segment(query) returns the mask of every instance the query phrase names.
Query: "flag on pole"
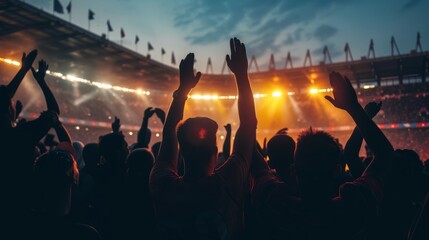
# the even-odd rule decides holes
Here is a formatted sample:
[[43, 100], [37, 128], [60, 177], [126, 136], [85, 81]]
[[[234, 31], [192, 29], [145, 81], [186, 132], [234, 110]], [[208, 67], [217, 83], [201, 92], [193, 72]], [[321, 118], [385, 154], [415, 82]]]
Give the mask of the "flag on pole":
[[174, 65], [176, 65], [176, 62], [174, 52], [172, 52], [171, 63]]
[[68, 5], [66, 7], [67, 13], [70, 14], [71, 12], [72, 6], [72, 2], [70, 1]]
[[95, 13], [90, 9], [88, 11], [88, 20], [94, 20]]
[[148, 42], [148, 51], [150, 51], [154, 49], [150, 42]]
[[136, 35], [135, 40], [135, 44], [137, 45], [140, 40], [138, 36], [139, 35]]
[[54, 0], [54, 10], [53, 8], [54, 12], [56, 12], [62, 14], [64, 13], [64, 10], [62, 5], [59, 0]]
[[121, 38], [124, 38], [125, 37], [125, 33], [122, 27], [120, 32]]
[[107, 20], [107, 24], [108, 32], [113, 32], [113, 29], [111, 25], [110, 20]]
[[166, 54], [166, 50], [165, 52], [164, 48], [161, 48], [161, 53], [162, 55]]

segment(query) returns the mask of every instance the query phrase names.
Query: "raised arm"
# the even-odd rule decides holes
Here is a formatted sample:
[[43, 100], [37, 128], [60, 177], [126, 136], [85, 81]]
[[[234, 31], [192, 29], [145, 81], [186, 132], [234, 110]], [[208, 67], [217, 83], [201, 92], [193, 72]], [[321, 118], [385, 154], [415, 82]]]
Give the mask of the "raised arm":
[[228, 123], [228, 124], [224, 126], [226, 131], [226, 134], [223, 146], [223, 154], [225, 159], [228, 159], [229, 155], [230, 157], [231, 141], [231, 124]]
[[384, 174], [389, 164], [389, 160], [394, 150], [391, 144], [384, 134], [366, 113], [364, 109], [358, 104], [357, 96], [349, 80], [336, 72], [330, 73], [330, 80], [333, 91], [334, 98], [328, 96], [324, 97], [336, 107], [344, 110], [348, 112], [355, 122], [368, 145], [374, 153], [375, 158], [371, 165], [366, 169], [365, 173]]
[[240, 124], [235, 137], [233, 148], [233, 154], [236, 153], [243, 156], [246, 160], [249, 167], [252, 158], [252, 154], [255, 138], [256, 140], [256, 134], [257, 120], [255, 110], [253, 95], [249, 80], [247, 73], [248, 67], [248, 63], [245, 45], [236, 38], [230, 40], [231, 56], [227, 55], [226, 60], [228, 66], [234, 74], [235, 76], [238, 92], [238, 111]]
[[160, 120], [163, 125], [165, 122], [166, 115], [164, 111], [163, 110], [159, 108], [155, 108], [155, 110], [154, 110], [156, 115]]
[[39, 63], [39, 67], [37, 71], [32, 67], [31, 68], [34, 77], [38, 83], [40, 87], [41, 88], [45, 98], [48, 110], [53, 111], [58, 115], [60, 114], [60, 110], [57, 102], [52, 92], [47, 84], [45, 80], [46, 72], [47, 71], [49, 67], [45, 61], [40, 59]]
[[71, 144], [72, 142], [71, 138], [65, 126], [60, 122], [58, 122], [58, 123], [54, 128], [58, 138], [60, 142], [67, 142]]
[[[345, 146], [344, 151], [344, 157], [349, 167], [351, 173], [354, 178], [356, 178], [362, 175], [365, 169], [365, 167], [359, 157], [359, 153], [363, 140], [363, 138], [358, 128], [356, 126], [352, 134], [348, 140]], [[375, 117], [381, 108], [382, 102], [377, 103], [375, 102], [370, 102], [364, 107], [365, 111], [371, 119]]]
[[194, 73], [193, 69], [194, 61], [194, 54], [190, 53], [181, 62], [179, 67], [180, 75], [180, 83], [178, 88], [173, 94], [173, 99], [170, 106], [165, 123], [163, 130], [162, 136], [163, 136], [158, 157], [158, 162], [166, 162], [171, 164], [177, 172], [178, 148], [178, 142], [176, 134], [176, 126], [183, 118], [185, 103], [191, 90], [195, 87], [199, 80], [201, 76], [201, 72]]
[[26, 74], [30, 69], [37, 55], [37, 50], [33, 50], [27, 55], [23, 53], [20, 70], [18, 72], [8, 85], [7, 87], [10, 99], [11, 97], [12, 99]]
[[155, 112], [153, 108], [151, 107], [149, 107], [145, 109], [143, 118], [141, 126], [138, 132], [137, 141], [140, 146], [148, 147], [147, 145], [150, 140], [148, 142], [148, 138], [150, 138], [150, 136], [148, 136], [148, 124], [149, 120], [153, 115]]

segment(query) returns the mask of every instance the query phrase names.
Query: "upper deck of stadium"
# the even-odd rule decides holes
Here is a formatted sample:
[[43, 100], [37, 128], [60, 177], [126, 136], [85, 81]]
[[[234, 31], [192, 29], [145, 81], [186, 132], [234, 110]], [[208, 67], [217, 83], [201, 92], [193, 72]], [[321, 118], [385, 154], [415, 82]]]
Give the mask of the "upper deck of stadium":
[[[82, 78], [91, 79], [101, 82], [106, 79], [109, 84], [119, 85], [134, 88], [140, 87], [146, 90], [169, 91], [176, 86], [178, 69], [158, 62], [84, 29], [21, 1], [9, 0], [0, 0], [0, 57], [15, 59], [20, 59], [22, 51], [38, 48], [40, 56], [54, 63], [50, 68], [58, 72], [73, 74]], [[328, 72], [337, 71], [347, 76], [359, 87], [368, 84], [383, 85], [384, 82], [395, 81], [400, 85], [404, 79], [418, 78], [424, 83], [429, 72], [429, 51], [412, 51], [411, 53], [386, 57], [370, 58], [363, 58], [358, 60], [335, 63], [321, 63], [316, 65], [301, 67], [278, 69], [249, 73], [255, 87], [270, 85], [285, 87], [289, 89], [304, 89], [316, 83], [318, 87], [328, 87]], [[228, 86], [233, 75], [227, 74], [204, 74], [200, 85], [202, 89], [222, 89], [222, 86]], [[227, 94], [230, 88], [223, 87]]]

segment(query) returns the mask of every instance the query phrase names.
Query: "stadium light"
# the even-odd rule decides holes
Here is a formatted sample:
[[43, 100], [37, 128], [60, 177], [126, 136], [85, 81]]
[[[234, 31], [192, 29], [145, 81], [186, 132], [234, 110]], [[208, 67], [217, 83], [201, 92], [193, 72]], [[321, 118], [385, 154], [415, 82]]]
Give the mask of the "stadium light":
[[[101, 89], [111, 89], [117, 91], [125, 92], [134, 93], [141, 95], [150, 95], [150, 92], [139, 89], [132, 89], [124, 87], [119, 86], [115, 86], [105, 83], [93, 81], [68, 74], [64, 74], [59, 72], [55, 72], [48, 70], [46, 72], [47, 75], [55, 77], [73, 82], [77, 82], [95, 86]], [[0, 58], [0, 62], [3, 62], [12, 65], [16, 66], [20, 66], [21, 64], [20, 62], [13, 60], [5, 58]]]
[[283, 94], [279, 91], [274, 91], [272, 94], [273, 97], [281, 97], [282, 95]]
[[18, 66], [22, 65], [21, 64], [20, 62], [9, 59], [4, 58], [0, 58], [0, 61], [3, 62], [13, 65]]
[[317, 94], [318, 93], [318, 89], [315, 89], [313, 88], [309, 90], [309, 93], [312, 94]]

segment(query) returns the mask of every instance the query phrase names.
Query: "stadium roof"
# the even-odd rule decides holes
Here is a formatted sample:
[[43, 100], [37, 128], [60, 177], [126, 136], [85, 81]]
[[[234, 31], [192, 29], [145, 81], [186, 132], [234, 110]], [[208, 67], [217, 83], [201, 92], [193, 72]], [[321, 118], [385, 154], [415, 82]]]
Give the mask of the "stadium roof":
[[[0, 0], [0, 57], [19, 59], [23, 50], [28, 51], [34, 48], [39, 49], [40, 56], [48, 60], [52, 70], [93, 80], [134, 88], [141, 88], [152, 91], [154, 90], [169, 91], [177, 85], [178, 70], [174, 68], [151, 59], [102, 37], [23, 2], [14, 0]], [[413, 76], [420, 76], [424, 80], [429, 71], [429, 52], [420, 52], [414, 51], [408, 54], [377, 58], [363, 58], [359, 60], [337, 63], [322, 63], [312, 66], [256, 72], [249, 74], [255, 87], [267, 87], [306, 88], [314, 84], [321, 86], [328, 86], [328, 74], [332, 71], [337, 71], [348, 76], [354, 83], [376, 82], [380, 83], [386, 79]], [[236, 88], [231, 88], [232, 76], [219, 74], [204, 74], [198, 89], [224, 90], [231, 93]]]
[[34, 48], [38, 49], [40, 56], [47, 59], [54, 71], [73, 74], [72, 70], [78, 70], [79, 72], [74, 73], [83, 77], [100, 81], [100, 76], [108, 78], [106, 82], [113, 84], [132, 85], [137, 82], [142, 87], [157, 87], [161, 88], [177, 75], [178, 70], [150, 59], [140, 54], [121, 46], [93, 33], [34, 7], [26, 3], [14, 0], [0, 0], [0, 56], [9, 58], [20, 59], [23, 50], [28, 51]]

